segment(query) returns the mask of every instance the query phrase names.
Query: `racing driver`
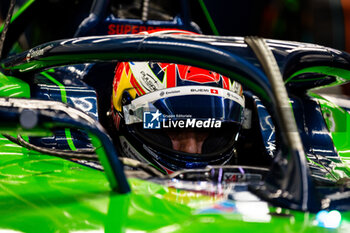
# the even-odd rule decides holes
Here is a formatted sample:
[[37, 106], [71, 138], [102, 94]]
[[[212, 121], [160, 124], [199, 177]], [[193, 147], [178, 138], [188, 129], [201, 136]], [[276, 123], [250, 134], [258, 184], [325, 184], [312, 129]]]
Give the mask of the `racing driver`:
[[[112, 105], [112, 115], [114, 124], [118, 132], [121, 153], [125, 156], [153, 165], [164, 173], [171, 173], [180, 169], [202, 168], [208, 165], [218, 165], [229, 164], [235, 154], [235, 146], [242, 121], [243, 111], [245, 102], [241, 85], [227, 77], [211, 71], [186, 65], [166, 63], [148, 62], [121, 62], [117, 65], [113, 82]], [[173, 29], [171, 33], [180, 33]]]

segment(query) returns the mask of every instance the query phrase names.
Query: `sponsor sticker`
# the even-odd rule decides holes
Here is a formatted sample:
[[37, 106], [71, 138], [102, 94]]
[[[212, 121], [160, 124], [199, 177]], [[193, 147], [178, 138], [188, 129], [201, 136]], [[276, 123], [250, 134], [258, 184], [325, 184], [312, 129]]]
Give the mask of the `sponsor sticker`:
[[30, 49], [26, 55], [26, 56], [25, 60], [29, 62], [31, 59], [42, 56], [46, 51], [50, 50], [53, 46], [54, 45], [49, 45], [41, 49]]
[[107, 26], [108, 28], [108, 33], [109, 35], [120, 34], [135, 34], [140, 32], [158, 29], [164, 28], [160, 26], [136, 25], [128, 24], [116, 24], [112, 23]]
[[[167, 97], [171, 97], [189, 95], [203, 95], [220, 96], [234, 101], [244, 107], [244, 99], [240, 96], [232, 91], [220, 88], [215, 88], [199, 86], [184, 86], [180, 87], [176, 87], [164, 89], [152, 92], [142, 96], [134, 100], [133, 102], [135, 106], [147, 102], [153, 102], [159, 99], [159, 97], [165, 98]], [[153, 82], [153, 85], [157, 86], [161, 82]], [[137, 80], [144, 85], [140, 80], [142, 80], [141, 78]], [[133, 69], [133, 73], [136, 74], [136, 73]], [[146, 80], [150, 81], [151, 79]], [[147, 86], [146, 84], [144, 88]], [[148, 86], [147, 88], [149, 88], [149, 84]], [[156, 88], [160, 88], [160, 86]]]
[[213, 94], [219, 94], [218, 90], [216, 89], [210, 89], [210, 92]]
[[230, 200], [226, 200], [217, 203], [210, 207], [197, 210], [197, 214], [216, 214], [231, 213], [235, 213], [237, 212], [237, 208], [235, 202], [229, 201]]

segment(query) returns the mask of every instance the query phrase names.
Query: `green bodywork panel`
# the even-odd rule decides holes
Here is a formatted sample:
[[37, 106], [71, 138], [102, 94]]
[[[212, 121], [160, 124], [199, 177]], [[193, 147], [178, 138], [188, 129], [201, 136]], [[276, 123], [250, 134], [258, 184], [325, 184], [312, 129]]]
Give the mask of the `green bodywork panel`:
[[[326, 87], [330, 87], [342, 84], [350, 80], [350, 71], [344, 69], [332, 67], [324, 66], [316, 66], [314, 67], [308, 67], [300, 70], [296, 72], [288, 78], [285, 82], [303, 82], [303, 80], [300, 80], [296, 77], [301, 74], [307, 73], [322, 74], [326, 76], [329, 75], [335, 77], [336, 81], [326, 86], [318, 87], [313, 89], [307, 93], [316, 100], [319, 104], [321, 108], [322, 113], [329, 131], [333, 140], [334, 146], [339, 156], [339, 159], [335, 159], [332, 161], [334, 165], [328, 167], [334, 169], [328, 169], [337, 180], [346, 177], [350, 177], [350, 134], [349, 136], [350, 128], [350, 116], [349, 112], [331, 102], [316, 94], [311, 91], [321, 89]], [[309, 79], [304, 80], [309, 82]]]
[[[285, 80], [285, 83], [290, 82], [301, 82], [304, 80], [300, 80], [296, 77], [301, 74], [305, 73], [324, 74], [325, 76], [330, 75], [336, 77], [336, 81], [329, 85], [330, 86], [335, 86], [343, 83], [350, 80], [350, 71], [348, 70], [343, 69], [334, 67], [322, 66], [314, 66], [312, 67], [308, 67], [300, 70], [291, 75], [288, 79]], [[319, 87], [319, 88], [323, 88], [327, 86], [321, 86], [323, 87]], [[322, 77], [321, 77], [317, 79], [322, 79]]]
[[[315, 221], [315, 214], [292, 211], [272, 207], [262, 200], [236, 202], [230, 201], [223, 194], [210, 195], [177, 189], [134, 178], [128, 179], [133, 191], [129, 194], [118, 194], [111, 191], [104, 172], [100, 171], [66, 160], [37, 153], [16, 145], [1, 136], [0, 141], [1, 154], [0, 177], [0, 232], [127, 232], [230, 232], [234, 230], [240, 232], [343, 232], [347, 232], [350, 228], [350, 212], [343, 212], [341, 225], [336, 229], [329, 229], [316, 226]], [[231, 204], [230, 208], [222, 208], [221, 202]]]
[[29, 98], [30, 96], [30, 89], [29, 84], [21, 80], [11, 76], [6, 76], [2, 73], [0, 71], [0, 97], [10, 97], [25, 98]]
[[347, 164], [348, 167], [350, 167], [350, 134], [349, 136], [350, 128], [350, 115], [347, 111], [336, 105], [324, 99], [319, 98], [318, 102], [319, 101], [324, 118], [327, 124], [328, 128], [331, 133], [335, 146], [340, 157], [343, 162]]

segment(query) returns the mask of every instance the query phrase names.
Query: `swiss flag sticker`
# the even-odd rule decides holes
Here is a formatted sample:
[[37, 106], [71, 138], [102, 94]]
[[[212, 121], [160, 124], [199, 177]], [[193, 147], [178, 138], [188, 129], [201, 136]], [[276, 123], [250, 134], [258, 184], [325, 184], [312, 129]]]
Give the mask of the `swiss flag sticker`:
[[218, 90], [214, 89], [210, 89], [210, 92], [213, 94], [218, 94]]

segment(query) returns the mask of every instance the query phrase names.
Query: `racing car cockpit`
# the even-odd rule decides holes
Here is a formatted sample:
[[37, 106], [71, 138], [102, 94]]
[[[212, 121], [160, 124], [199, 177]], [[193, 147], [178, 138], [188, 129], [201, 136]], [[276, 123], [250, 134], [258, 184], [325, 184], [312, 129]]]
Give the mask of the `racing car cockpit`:
[[[29, 110], [29, 120], [21, 121], [22, 127], [31, 130], [40, 126], [44, 127], [55, 133], [53, 137], [29, 137], [30, 146], [19, 139], [14, 140], [27, 147], [49, 155], [55, 149], [56, 155], [97, 168], [102, 169], [99, 165], [89, 163], [94, 158], [85, 149], [95, 149], [113, 189], [128, 193], [129, 189], [120, 161], [126, 166], [145, 171], [150, 176], [137, 176], [146, 179], [157, 177], [155, 182], [176, 182], [176, 180], [209, 181], [216, 184], [240, 182], [248, 182], [245, 186], [262, 198], [286, 207], [296, 209], [319, 209], [320, 201], [310, 197], [314, 195], [313, 181], [329, 185], [334, 181], [320, 175], [330, 172], [326, 169], [319, 169], [311, 175], [308, 170], [313, 167], [306, 164], [305, 148], [301, 143], [297, 125], [291, 111], [288, 95], [276, 97], [270, 82], [262, 71], [260, 65], [256, 66], [250, 61], [253, 49], [246, 49], [248, 43], [251, 48], [260, 46], [261, 40], [253, 38], [220, 38], [198, 35], [124, 35], [113, 37], [84, 37], [48, 43], [23, 54], [16, 55], [3, 61], [4, 70], [26, 81], [21, 87], [29, 88], [36, 100], [4, 100], [2, 105], [6, 112], [10, 110], [16, 117], [12, 118], [7, 113], [2, 116], [13, 120], [21, 116], [23, 107]], [[109, 120], [114, 115], [105, 115], [111, 108], [110, 98], [115, 90], [112, 86], [115, 66], [119, 63], [129, 61], [129, 66], [146, 60], [156, 62], [172, 62], [196, 67], [232, 78], [243, 86], [244, 92], [236, 91], [234, 96], [228, 96], [227, 104], [241, 108], [240, 100], [245, 98], [244, 106], [247, 112], [238, 111], [238, 115], [227, 115], [236, 121], [244, 116], [240, 137], [233, 140], [238, 141], [232, 165], [206, 166], [175, 172], [168, 176], [146, 163], [119, 157], [109, 137], [102, 128], [101, 124], [109, 131], [109, 135], [115, 138], [112, 131], [116, 128], [115, 122], [110, 127]], [[176, 103], [163, 97], [180, 94], [186, 91], [181, 88], [173, 93], [165, 93], [160, 90], [149, 94], [139, 95], [149, 100], [141, 103], [134, 102], [130, 92], [117, 96], [125, 105], [123, 115], [128, 114], [128, 120], [141, 123], [138, 118], [143, 117], [144, 110], [155, 110], [154, 115], [147, 116], [150, 123], [157, 118], [157, 110], [166, 110], [170, 107], [177, 108]], [[294, 51], [299, 51], [298, 56], [310, 56], [310, 50], [305, 50], [298, 44], [281, 45], [271, 42], [270, 45], [282, 56], [290, 47], [294, 46]], [[216, 96], [220, 90], [227, 95], [232, 93], [214, 86], [202, 87], [209, 99], [214, 105]], [[69, 104], [46, 105], [44, 100], [38, 101], [38, 98], [60, 101]], [[154, 135], [138, 133], [140, 137], [156, 140]], [[132, 149], [133, 144], [125, 144], [124, 150], [141, 153]], [[297, 81], [304, 80], [304, 75], [292, 75]], [[194, 85], [189, 85], [188, 90], [203, 91]], [[146, 84], [150, 77], [142, 74], [139, 68], [139, 72]], [[325, 83], [335, 82], [330, 74]], [[204, 120], [201, 124], [216, 125], [215, 120], [208, 123]], [[126, 175], [136, 176], [131, 170], [125, 170]], [[65, 141], [56, 136], [60, 133], [65, 136]], [[312, 118], [322, 113], [316, 109]], [[296, 99], [292, 104], [297, 104], [304, 100]], [[108, 99], [101, 99], [102, 94], [107, 94]], [[331, 153], [328, 149], [316, 153]], [[40, 150], [44, 147], [51, 147], [51, 150]], [[322, 81], [312, 85], [325, 85]], [[102, 143], [96, 144], [96, 136]], [[141, 144], [150, 153], [155, 153]], [[320, 134], [324, 138], [328, 138], [327, 134]], [[320, 55], [329, 56], [326, 51]], [[117, 145], [123, 142], [115, 139]], [[283, 99], [285, 103], [275, 103]], [[153, 65], [146, 62], [140, 65]], [[118, 86], [127, 84], [121, 81]], [[138, 131], [137, 127], [130, 130]], [[236, 102], [230, 102], [234, 97]], [[118, 122], [118, 116], [113, 119]], [[65, 143], [66, 148], [61, 147]]]
[[[197, 222], [202, 225], [215, 219], [220, 219], [214, 227], [236, 226], [238, 218], [242, 218], [244, 227], [253, 218], [259, 228], [262, 222], [287, 222], [295, 231], [294, 220], [301, 216], [306, 220], [298, 225], [305, 229], [305, 223], [314, 230], [315, 224], [326, 226], [327, 221], [319, 218], [317, 212], [336, 210], [336, 221], [331, 221], [333, 229], [340, 225], [342, 215], [348, 218], [349, 205], [350, 175], [348, 163], [350, 140], [337, 140], [339, 128], [344, 121], [338, 121], [337, 116], [348, 116], [347, 112], [309, 90], [350, 80], [350, 55], [336, 50], [307, 44], [264, 39], [253, 37], [224, 37], [198, 34], [176, 29], [128, 35], [101, 35], [89, 34], [103, 26], [115, 34], [121, 30], [141, 30], [141, 26], [150, 25], [148, 21], [116, 19], [112, 16], [96, 18], [100, 6], [108, 1], [94, 1], [97, 5], [79, 27], [76, 37], [48, 42], [0, 61], [0, 145], [2, 156], [2, 192], [5, 201], [14, 206], [14, 215], [4, 220], [12, 226], [16, 224], [13, 219], [25, 219], [24, 225], [32, 226], [33, 219], [55, 222], [53, 229], [66, 224], [69, 231], [81, 224], [84, 232], [91, 228], [114, 232], [119, 229], [147, 231], [168, 229], [188, 231]], [[190, 26], [194, 24], [181, 24], [181, 20], [167, 22], [175, 25]], [[217, 210], [229, 213], [224, 217], [215, 215]], [[157, 216], [165, 216], [166, 224], [160, 223]], [[135, 228], [134, 219], [141, 225]], [[55, 219], [65, 220], [63, 224]]]
[[[33, 98], [62, 101], [84, 111], [102, 124], [112, 138], [120, 156], [135, 159], [149, 165], [155, 166], [162, 174], [166, 174], [185, 169], [195, 169], [204, 168], [208, 165], [237, 165], [252, 166], [268, 169], [277, 152], [274, 124], [270, 115], [261, 100], [250, 91], [244, 91], [239, 83], [217, 73], [191, 66], [186, 66], [178, 64], [143, 62], [101, 63], [59, 67], [54, 70], [41, 72], [35, 75], [31, 89]], [[57, 129], [53, 136], [45, 137], [30, 137], [29, 142], [38, 148], [43, 148], [61, 151], [94, 151], [88, 135], [80, 130], [70, 129]], [[87, 159], [73, 159], [77, 162], [100, 169], [100, 165]], [[63, 84], [65, 90], [58, 88], [57, 84]], [[159, 85], [159, 90], [153, 89], [155, 85]], [[164, 77], [162, 83], [157, 77]], [[103, 82], [95, 77], [103, 77]], [[160, 85], [169, 85], [166, 89]], [[127, 174], [132, 175], [132, 169]]]
[[[295, 209], [319, 209], [320, 200], [311, 198], [314, 190], [312, 181], [324, 185], [338, 184], [338, 173], [346, 173], [346, 169], [329, 170], [327, 166], [344, 165], [334, 145], [319, 103], [305, 93], [310, 88], [333, 84], [339, 81], [334, 71], [325, 70], [321, 75], [308, 67], [327, 64], [330, 58], [339, 67], [349, 62], [347, 55], [335, 51], [303, 44], [262, 39], [249, 37], [245, 38], [207, 36], [175, 30], [169, 32], [132, 35], [79, 37], [47, 43], [2, 61], [2, 69], [8, 77], [15, 77], [18, 87], [6, 89], [4, 96], [32, 98], [36, 100], [3, 100], [4, 118], [14, 121], [18, 118], [24, 131], [42, 127], [25, 140], [22, 136], [16, 138], [6, 134], [7, 139], [33, 150], [65, 158], [81, 164], [105, 171], [113, 189], [124, 193], [130, 190], [125, 176], [151, 179], [155, 182], [169, 182], [176, 187], [176, 182], [180, 180], [195, 181], [208, 181], [215, 184], [243, 183], [262, 198]], [[82, 36], [94, 29], [97, 21], [105, 26], [112, 21], [88, 17], [80, 26], [76, 36]], [[42, 136], [40, 132], [53, 131], [51, 136]], [[178, 129], [187, 125], [191, 129]], [[55, 106], [51, 101], [62, 102]], [[123, 24], [122, 20], [116, 19], [118, 24]]]

